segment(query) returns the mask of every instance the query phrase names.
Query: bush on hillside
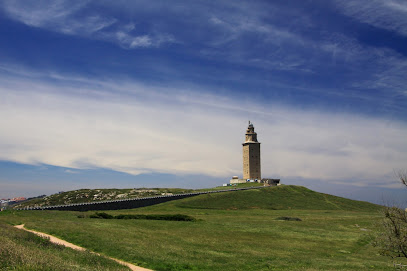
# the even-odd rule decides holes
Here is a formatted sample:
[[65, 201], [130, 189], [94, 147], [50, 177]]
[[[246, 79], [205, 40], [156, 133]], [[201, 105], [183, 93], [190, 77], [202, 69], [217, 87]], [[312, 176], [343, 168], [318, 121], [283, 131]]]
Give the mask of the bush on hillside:
[[139, 219], [154, 220], [158, 220], [179, 221], [195, 221], [197, 220], [193, 217], [187, 215], [177, 214], [172, 215], [162, 214], [149, 215], [137, 214], [133, 215], [129, 214], [121, 214], [114, 216], [110, 215], [106, 213], [96, 213], [92, 215], [90, 215], [90, 218], [111, 219]]
[[111, 215], [103, 212], [98, 212], [93, 215], [90, 215], [90, 218], [99, 218], [108, 219], [112, 219], [115, 217]]
[[[386, 207], [383, 212], [384, 217], [381, 223], [381, 229], [378, 235], [374, 244], [376, 246], [380, 249], [380, 254], [388, 256], [392, 258], [396, 258], [401, 257], [407, 258], [407, 211], [394, 206], [392, 207]], [[407, 186], [407, 171], [398, 171], [398, 177], [400, 181], [403, 185]]]
[[381, 230], [378, 235], [374, 244], [376, 246], [380, 249], [380, 254], [394, 258], [402, 257], [407, 258], [407, 215], [406, 211], [396, 207], [389, 207], [384, 210], [384, 218], [381, 224]]
[[295, 217], [279, 217], [275, 219], [277, 220], [292, 221], [302, 221], [302, 219]]

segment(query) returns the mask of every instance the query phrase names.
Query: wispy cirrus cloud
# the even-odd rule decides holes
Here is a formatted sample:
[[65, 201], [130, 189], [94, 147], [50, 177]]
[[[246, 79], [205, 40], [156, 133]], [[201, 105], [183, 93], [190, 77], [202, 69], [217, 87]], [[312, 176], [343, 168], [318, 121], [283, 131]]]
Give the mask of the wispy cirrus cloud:
[[331, 60], [334, 65], [345, 65], [352, 78], [347, 83], [347, 87], [364, 90], [366, 98], [377, 99], [380, 95], [375, 97], [365, 90], [375, 90], [388, 94], [388, 97], [405, 96], [406, 92], [405, 87], [407, 83], [407, 78], [405, 75], [407, 71], [407, 57], [390, 48], [382, 47], [376, 47], [363, 44], [354, 38], [349, 37], [341, 34], [335, 34], [327, 37], [325, 41], [320, 44], [320, 48], [327, 53], [331, 55]]
[[[407, 58], [394, 50], [384, 47], [376, 47], [362, 43], [355, 38], [342, 33], [335, 32], [329, 33], [324, 31], [317, 39], [308, 37], [289, 29], [285, 30], [281, 28], [259, 23], [259, 27], [241, 27], [238, 22], [234, 23], [228, 23], [212, 18], [214, 24], [218, 25], [231, 34], [222, 41], [226, 43], [234, 41], [240, 45], [227, 51], [209, 50], [202, 51], [207, 56], [213, 58], [223, 58], [236, 63], [257, 67], [267, 70], [275, 70], [317, 75], [322, 73], [324, 77], [335, 75], [333, 79], [344, 78], [335, 89], [330, 89], [336, 95], [347, 95], [364, 99], [374, 99], [378, 98], [365, 90], [372, 89], [381, 92], [385, 92], [405, 96], [405, 87], [407, 80], [405, 74], [407, 70]], [[269, 37], [262, 42], [269, 44], [270, 50], [257, 55], [236, 41], [249, 31], [259, 31]], [[342, 88], [361, 90], [361, 92], [355, 92], [351, 91], [344, 93]], [[321, 86], [320, 90], [328, 95], [327, 88]], [[317, 89], [313, 86], [308, 93]], [[301, 88], [308, 88], [305, 86], [297, 85]], [[333, 74], [326, 75], [329, 70]], [[334, 74], [337, 69], [339, 74]], [[292, 82], [289, 87], [294, 87]]]
[[279, 45], [286, 44], [291, 42], [300, 43], [302, 42], [302, 37], [293, 32], [288, 30], [283, 27], [270, 24], [259, 21], [256, 17], [248, 18], [244, 20], [237, 16], [231, 16], [224, 18], [217, 17], [213, 16], [214, 17], [209, 18], [209, 23], [221, 29], [225, 33], [221, 39], [216, 39], [210, 43], [211, 45], [218, 46], [242, 38], [245, 34], [252, 33], [263, 35], [259, 40], [264, 43], [275, 44]]
[[120, 20], [110, 15], [102, 14], [87, 9], [87, 5], [92, 1], [68, 1], [64, 0], [52, 1], [50, 0], [30, 2], [22, 1], [14, 1], [6, 0], [3, 4], [3, 9], [9, 17], [30, 26], [41, 28], [70, 35], [76, 35], [88, 38], [102, 40], [118, 44], [122, 47], [130, 49], [141, 47], [157, 47], [165, 43], [171, 43], [175, 41], [171, 35], [158, 33], [141, 34], [137, 34], [137, 30], [132, 23], [126, 24]]
[[[263, 68], [269, 70], [291, 71], [302, 73], [318, 73], [322, 70], [340, 70], [345, 79], [346, 83], [339, 88], [373, 89], [385, 92], [392, 92], [394, 96], [401, 95], [405, 97], [407, 80], [405, 76], [407, 68], [407, 58], [394, 50], [384, 47], [375, 47], [368, 44], [364, 44], [348, 33], [334, 31], [330, 32], [322, 31], [320, 35], [311, 37], [306, 35], [304, 30], [319, 31], [318, 22], [309, 16], [302, 14], [295, 20], [289, 23], [281, 20], [281, 16], [272, 13], [265, 15], [261, 10], [254, 8], [249, 11], [245, 9], [238, 9], [238, 17], [224, 12], [215, 13], [217, 17], [213, 16], [209, 19], [210, 23], [219, 27], [229, 34], [224, 34], [217, 44], [237, 43], [236, 50], [231, 49], [227, 51], [204, 51], [206, 55], [213, 57], [222, 56], [236, 62]], [[378, 0], [372, 1], [354, 0], [352, 1], [336, 1], [341, 11], [350, 16], [367, 23], [403, 34], [407, 34], [407, 2], [393, 0], [387, 1]], [[244, 47], [244, 41], [246, 33], [256, 33], [262, 37], [255, 46], [261, 48], [261, 44], [267, 45], [268, 51], [261, 50], [261, 54], [257, 55], [248, 47]], [[271, 5], [271, 9], [277, 9], [287, 16], [296, 14], [297, 10]], [[356, 94], [369, 99], [370, 93], [360, 93]]]
[[89, 1], [66, 1], [62, 0], [52, 1], [7, 1], [7, 0], [3, 2], [3, 7], [7, 14], [14, 19], [22, 22], [28, 25], [38, 27], [59, 27], [52, 24], [58, 22], [64, 22], [70, 16], [81, 9], [86, 6]]
[[82, 16], [78, 16], [78, 13], [85, 8], [89, 1], [69, 1], [60, 0], [56, 1], [33, 1], [29, 2], [23, 1], [4, 1], [3, 8], [10, 17], [27, 25], [42, 28], [73, 35], [90, 35], [112, 25], [117, 21], [116, 19], [104, 17], [97, 14]]
[[159, 34], [155, 33], [151, 34], [136, 36], [132, 35], [127, 31], [128, 27], [123, 28], [114, 33], [107, 33], [105, 36], [111, 39], [117, 39], [122, 47], [131, 49], [139, 47], [158, 47], [164, 43], [172, 43], [176, 42], [173, 36], [168, 34]]
[[[176, 1], [163, 12], [164, 2], [138, 1], [124, 1], [116, 2], [104, 1], [70, 2], [60, 1], [33, 2], [28, 8], [34, 12], [26, 12], [25, 2], [17, 1], [5, 1], [5, 9], [11, 17], [27, 24], [73, 35], [82, 35], [86, 37], [115, 43], [125, 49], [146, 48], [157, 48], [166, 44], [177, 43], [177, 50], [185, 50], [202, 58], [250, 68], [261, 69], [264, 74], [270, 73], [269, 83], [272, 88], [281, 86], [285, 89], [297, 89], [309, 93], [318, 91], [327, 95], [346, 96], [363, 99], [379, 99], [377, 95], [373, 96], [366, 89], [377, 91], [381, 93], [390, 92], [387, 98], [399, 95], [405, 96], [406, 92], [403, 86], [407, 84], [405, 75], [407, 58], [391, 49], [375, 47], [361, 42], [347, 33], [325, 31], [320, 31], [318, 22], [306, 13], [291, 7], [274, 3], [260, 3], [220, 1], [216, 6], [202, 2], [196, 2], [186, 5], [181, 1]], [[323, 84], [317, 86], [301, 80], [286, 83], [279, 78], [273, 78], [273, 71], [289, 73], [289, 78], [295, 76], [319, 78], [318, 82], [333, 80], [337, 80], [336, 89]], [[374, 0], [382, 5], [394, 5], [385, 10], [397, 9], [403, 12], [403, 4], [396, 1], [381, 2]], [[124, 14], [126, 19], [120, 18], [113, 13], [106, 13], [106, 9], [120, 11], [116, 14]], [[170, 77], [177, 73], [173, 67], [165, 67]], [[356, 7], [361, 7], [363, 1], [348, 1]], [[337, 1], [340, 5], [352, 7], [348, 2]], [[318, 36], [308, 36], [309, 32], [318, 32]], [[86, 10], [90, 4], [99, 8]], [[231, 80], [236, 81], [240, 79], [231, 74]], [[342, 91], [345, 89], [356, 89], [357, 91]], [[50, 6], [50, 9], [44, 8], [44, 3]], [[191, 71], [183, 70], [184, 75]], [[373, 5], [365, 4], [373, 9]], [[157, 61], [156, 66], [162, 65]]]
[[346, 15], [360, 21], [374, 26], [380, 28], [395, 32], [403, 36], [407, 36], [407, 2], [403, 0], [336, 0], [337, 8]]

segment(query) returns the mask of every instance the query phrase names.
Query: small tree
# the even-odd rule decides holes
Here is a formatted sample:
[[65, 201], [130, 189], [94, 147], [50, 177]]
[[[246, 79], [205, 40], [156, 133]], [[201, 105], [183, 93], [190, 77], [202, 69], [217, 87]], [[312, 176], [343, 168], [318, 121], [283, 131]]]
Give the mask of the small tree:
[[407, 215], [405, 211], [399, 208], [395, 207], [386, 207], [384, 210], [384, 218], [382, 222], [382, 228], [380, 233], [376, 239], [375, 245], [380, 248], [380, 254], [388, 256], [392, 258], [403, 257], [407, 258]]
[[398, 171], [397, 175], [403, 185], [407, 186], [407, 170], [405, 171]]
[[[383, 212], [384, 216], [381, 226], [381, 231], [376, 239], [375, 244], [380, 249], [380, 253], [383, 255], [389, 256], [393, 258], [402, 257], [407, 258], [407, 213], [405, 210], [395, 207], [386, 207]], [[397, 175], [403, 185], [407, 186], [407, 171], [399, 171]]]

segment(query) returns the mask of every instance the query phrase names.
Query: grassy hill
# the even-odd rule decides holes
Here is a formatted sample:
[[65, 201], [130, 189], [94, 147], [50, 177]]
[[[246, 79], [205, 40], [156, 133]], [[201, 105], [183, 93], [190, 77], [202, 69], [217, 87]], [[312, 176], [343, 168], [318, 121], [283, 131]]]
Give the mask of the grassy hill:
[[229, 209], [233, 210], [242, 209], [260, 209], [283, 210], [290, 209], [313, 210], [338, 210], [361, 211], [376, 211], [380, 209], [380, 206], [366, 202], [352, 200], [331, 195], [316, 192], [301, 186], [283, 185], [261, 189], [249, 190], [236, 192], [216, 194], [210, 194], [202, 195], [175, 202], [176, 207], [202, 209]]
[[[380, 206], [364, 202], [355, 201], [315, 192], [301, 186], [281, 186], [254, 190], [204, 195], [137, 209], [106, 211], [111, 215], [169, 215], [182, 214], [195, 218], [196, 222], [134, 219], [105, 219], [89, 218], [94, 212], [38, 211], [12, 211], [0, 213], [0, 223], [17, 224], [25, 224], [28, 228], [45, 232], [100, 253], [156, 270], [221, 270], [225, 271], [246, 270], [359, 270], [394, 270], [391, 260], [379, 255], [377, 250], [371, 244], [376, 231], [377, 223], [381, 218]], [[281, 221], [281, 217], [298, 218], [302, 221]]]
[[[63, 192], [40, 198], [36, 198], [14, 205], [13, 208], [35, 207], [59, 205], [78, 203], [82, 203], [114, 200], [149, 197], [153, 196], [177, 194], [188, 193], [198, 191], [206, 191], [226, 189], [232, 189], [236, 186], [229, 186], [227, 187], [219, 187], [204, 189], [191, 189], [169, 188], [145, 188], [123, 189], [83, 189]], [[253, 186], [262, 186], [262, 184], [253, 183], [247, 184], [239, 184], [238, 188]]]

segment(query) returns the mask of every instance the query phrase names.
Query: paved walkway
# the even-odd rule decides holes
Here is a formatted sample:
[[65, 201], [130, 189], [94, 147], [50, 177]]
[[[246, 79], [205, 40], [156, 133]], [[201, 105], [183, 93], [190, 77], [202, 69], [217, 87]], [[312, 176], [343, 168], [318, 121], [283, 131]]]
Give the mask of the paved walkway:
[[[58, 238], [51, 235], [31, 230], [26, 229], [23, 224], [21, 225], [16, 225], [15, 227], [26, 231], [31, 232], [41, 237], [47, 237], [53, 243], [54, 243], [77, 250], [83, 251], [86, 250], [85, 248], [75, 245], [64, 240]], [[153, 270], [140, 267], [127, 262], [122, 261], [114, 258], [105, 256], [106, 257], [117, 262], [130, 268], [131, 270], [136, 271], [153, 271]], [[92, 253], [99, 255], [101, 255], [97, 253], [93, 252]]]

